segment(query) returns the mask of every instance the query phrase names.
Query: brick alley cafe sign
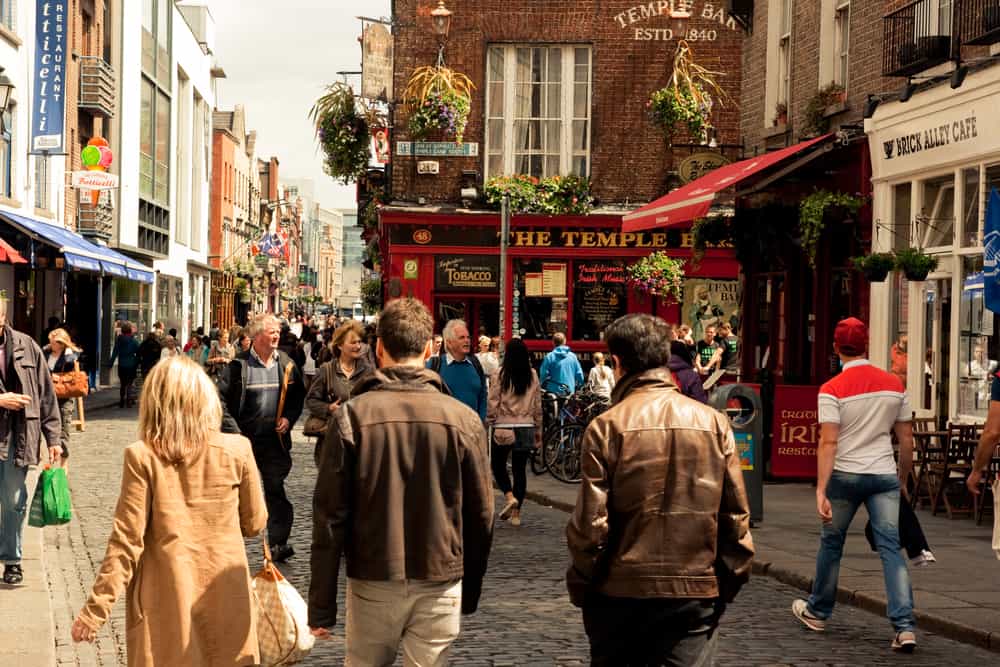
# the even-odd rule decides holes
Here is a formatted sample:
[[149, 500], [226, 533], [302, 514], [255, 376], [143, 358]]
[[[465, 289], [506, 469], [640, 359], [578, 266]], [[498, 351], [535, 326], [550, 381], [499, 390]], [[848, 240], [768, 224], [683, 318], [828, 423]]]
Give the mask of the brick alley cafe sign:
[[[692, 247], [693, 239], [689, 230], [669, 230], [661, 232], [624, 232], [614, 229], [519, 229], [510, 232], [510, 248], [588, 248], [663, 249]], [[409, 225], [391, 225], [390, 230], [390, 242], [397, 245], [499, 247], [499, 232], [493, 227], [452, 227]]]
[[[719, 38], [719, 31], [714, 24], [734, 32], [739, 28], [734, 18], [726, 12], [726, 1], [712, 2], [697, 2], [693, 0], [654, 0], [627, 8], [613, 17], [616, 26], [625, 31], [636, 41], [669, 41], [682, 38], [690, 42], [708, 41], [713, 42]], [[669, 21], [673, 10], [685, 10], [690, 11], [693, 25], [695, 19], [702, 19], [700, 26], [690, 25], [683, 35], [676, 34]]]

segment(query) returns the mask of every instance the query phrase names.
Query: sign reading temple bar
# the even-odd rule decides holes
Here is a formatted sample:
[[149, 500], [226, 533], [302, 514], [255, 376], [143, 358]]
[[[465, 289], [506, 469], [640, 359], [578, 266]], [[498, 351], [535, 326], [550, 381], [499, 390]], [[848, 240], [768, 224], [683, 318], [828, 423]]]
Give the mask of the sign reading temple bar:
[[66, 10], [69, 3], [63, 0], [37, 0], [35, 19], [36, 34], [31, 123], [31, 150], [38, 152], [60, 152], [64, 151], [65, 81], [66, 34], [67, 29]]

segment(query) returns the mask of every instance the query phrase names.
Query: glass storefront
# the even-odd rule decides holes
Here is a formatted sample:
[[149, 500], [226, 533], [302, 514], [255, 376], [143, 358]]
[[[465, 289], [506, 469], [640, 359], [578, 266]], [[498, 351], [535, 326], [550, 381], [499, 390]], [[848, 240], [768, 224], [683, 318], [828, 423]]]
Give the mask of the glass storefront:
[[137, 335], [141, 337], [149, 330], [152, 324], [151, 310], [152, 285], [128, 280], [122, 280], [114, 279], [112, 283], [112, 304], [113, 320], [131, 322], [136, 328]]

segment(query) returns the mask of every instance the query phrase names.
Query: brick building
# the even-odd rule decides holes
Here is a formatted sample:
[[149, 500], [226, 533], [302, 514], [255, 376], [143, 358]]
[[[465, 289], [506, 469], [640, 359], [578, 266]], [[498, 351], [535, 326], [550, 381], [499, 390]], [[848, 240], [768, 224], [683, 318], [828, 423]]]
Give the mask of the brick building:
[[[585, 356], [599, 347], [602, 327], [616, 315], [631, 311], [658, 312], [677, 322], [689, 304], [670, 305], [632, 291], [624, 282], [625, 263], [660, 248], [680, 257], [690, 257], [690, 237], [679, 232], [652, 236], [620, 234], [622, 214], [638, 203], [647, 202], [680, 184], [679, 163], [695, 154], [710, 154], [710, 160], [739, 158], [740, 47], [744, 32], [718, 3], [599, 1], [540, 3], [527, 0], [475, 0], [455, 5], [443, 54], [448, 66], [467, 75], [475, 86], [462, 155], [437, 157], [418, 154], [428, 147], [410, 142], [405, 105], [395, 105], [393, 148], [388, 204], [381, 208], [379, 233], [385, 296], [414, 295], [432, 306], [439, 326], [452, 317], [465, 317], [474, 335], [498, 333], [499, 310], [498, 214], [482, 200], [483, 184], [494, 176], [522, 173], [537, 177], [573, 174], [589, 178], [596, 208], [588, 216], [513, 215], [511, 258], [504, 287], [512, 310], [507, 325], [537, 351], [549, 350], [551, 333], [562, 330]], [[720, 74], [717, 81], [732, 101], [713, 108], [711, 136], [693, 137], [680, 130], [670, 146], [648, 116], [646, 105], [651, 93], [667, 85], [678, 41], [671, 13], [687, 9], [693, 14], [684, 31], [698, 64]], [[394, 87], [399, 98], [415, 68], [435, 63], [439, 52], [431, 15], [437, 4], [429, 0], [399, 0], [394, 3]], [[692, 280], [734, 281], [738, 270], [730, 252], [712, 250], [700, 267], [688, 270]], [[418, 162], [437, 161], [437, 174], [418, 173]], [[478, 274], [481, 281], [454, 281], [449, 276]], [[578, 287], [585, 275], [589, 290]]]

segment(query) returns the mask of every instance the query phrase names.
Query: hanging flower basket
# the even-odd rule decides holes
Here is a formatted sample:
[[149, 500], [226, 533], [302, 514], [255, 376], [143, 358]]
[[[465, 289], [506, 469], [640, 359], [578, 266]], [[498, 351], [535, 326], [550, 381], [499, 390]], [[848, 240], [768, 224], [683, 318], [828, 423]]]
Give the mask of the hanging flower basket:
[[815, 269], [816, 255], [819, 243], [825, 224], [827, 209], [833, 207], [841, 207], [855, 214], [861, 207], [863, 203], [863, 198], [843, 193], [818, 190], [802, 200], [799, 207], [799, 231], [801, 236], [802, 246], [806, 254], [810, 267]]
[[651, 120], [660, 128], [669, 143], [680, 127], [686, 127], [691, 137], [704, 142], [708, 141], [708, 131], [711, 127], [711, 114], [716, 101], [724, 101], [726, 96], [715, 80], [721, 73], [708, 70], [693, 61], [693, 53], [685, 40], [680, 40], [674, 59], [670, 81], [665, 87], [653, 92], [646, 104]]
[[684, 274], [684, 261], [671, 258], [664, 251], [658, 251], [628, 266], [627, 271], [630, 285], [643, 292], [652, 295], [660, 296], [679, 303], [682, 297], [682, 293]]
[[462, 143], [470, 112], [472, 91], [475, 87], [467, 76], [441, 65], [433, 67], [422, 67], [415, 70], [410, 78], [404, 94], [409, 114], [408, 128], [412, 138], [417, 141], [424, 140], [435, 133], [439, 132], [448, 137], [453, 137], [456, 143]]
[[891, 253], [872, 253], [865, 256], [852, 258], [851, 261], [855, 269], [861, 272], [869, 282], [884, 282], [888, 276], [889, 272], [895, 268], [896, 260], [895, 256]]
[[371, 139], [368, 120], [357, 110], [353, 90], [345, 84], [338, 83], [327, 87], [327, 93], [315, 103], [310, 113], [316, 129], [316, 136], [324, 155], [324, 170], [328, 175], [345, 183], [352, 181], [366, 170], [371, 157], [370, 152]]
[[895, 252], [896, 267], [903, 272], [907, 279], [911, 281], [918, 282], [926, 280], [928, 274], [936, 269], [938, 265], [938, 258], [934, 256], [926, 254], [920, 248], [906, 248]]

